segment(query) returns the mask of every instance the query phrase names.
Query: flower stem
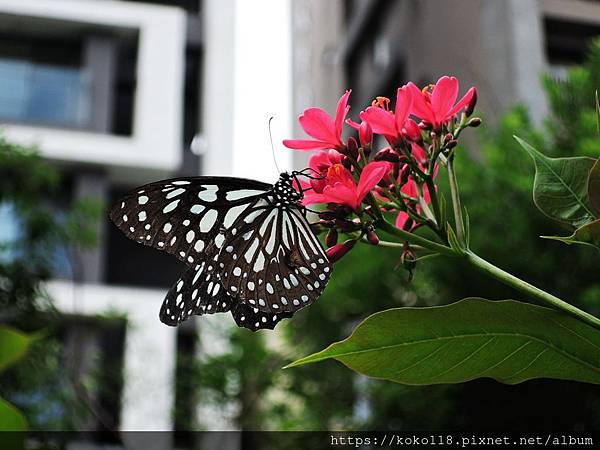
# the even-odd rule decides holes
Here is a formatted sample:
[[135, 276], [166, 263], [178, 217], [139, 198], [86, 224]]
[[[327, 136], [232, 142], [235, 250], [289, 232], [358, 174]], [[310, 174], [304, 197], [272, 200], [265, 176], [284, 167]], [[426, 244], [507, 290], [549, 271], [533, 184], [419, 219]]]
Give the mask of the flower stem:
[[386, 221], [382, 219], [375, 223], [377, 228], [382, 230], [389, 234], [400, 238], [412, 244], [419, 245], [423, 247], [447, 256], [460, 256], [451, 249], [451, 248], [415, 234], [397, 228]]
[[464, 253], [468, 262], [483, 272], [509, 286], [535, 298], [539, 301], [544, 304], [563, 311], [568, 314], [600, 330], [600, 319], [564, 301], [557, 297], [534, 286], [503, 270], [499, 268], [470, 251]]
[[457, 237], [460, 243], [466, 246], [467, 244], [465, 240], [465, 227], [462, 212], [462, 208], [456, 175], [454, 169], [454, 155], [450, 155], [447, 161], [447, 168], [454, 214]]

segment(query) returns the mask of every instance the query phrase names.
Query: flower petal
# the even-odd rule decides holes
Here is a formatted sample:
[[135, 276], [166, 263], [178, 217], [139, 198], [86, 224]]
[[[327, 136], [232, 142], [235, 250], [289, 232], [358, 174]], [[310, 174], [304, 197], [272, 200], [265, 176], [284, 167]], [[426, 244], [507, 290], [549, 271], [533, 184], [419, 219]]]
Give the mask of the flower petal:
[[331, 143], [327, 142], [312, 140], [283, 140], [283, 145], [291, 149], [308, 151], [311, 150], [323, 150], [330, 149], [333, 147]]
[[413, 142], [411, 145], [411, 151], [412, 155], [416, 161], [420, 164], [424, 164], [427, 160], [427, 154], [425, 150], [419, 145]]
[[409, 216], [406, 212], [402, 211], [400, 211], [397, 216], [395, 224], [397, 228], [402, 229], [404, 229], [404, 227], [409, 218]]
[[459, 81], [454, 77], [442, 76], [436, 84], [431, 97], [431, 105], [438, 121], [443, 121], [445, 117], [452, 108], [457, 98], [459, 89]]
[[356, 191], [357, 202], [360, 204], [369, 191], [390, 171], [391, 166], [388, 162], [382, 161], [378, 161], [374, 162], [371, 162], [364, 167], [362, 171]]
[[359, 130], [360, 126], [360, 124], [356, 122], [349, 118], [344, 121], [351, 127], [355, 129], [355, 130]]
[[412, 108], [411, 113], [418, 117], [422, 120], [424, 120], [433, 124], [435, 121], [435, 116], [433, 112], [429, 103], [425, 99], [423, 94], [419, 88], [413, 83], [409, 82], [407, 86], [411, 90], [412, 96]]
[[338, 140], [335, 133], [335, 125], [333, 119], [323, 110], [319, 108], [307, 108], [298, 120], [306, 133], [318, 140], [326, 142], [330, 142], [334, 147]]
[[346, 116], [351, 108], [347, 105], [351, 90], [347, 90], [338, 102], [335, 119], [335, 134], [338, 140], [341, 140], [343, 124]]
[[394, 117], [391, 113], [380, 108], [371, 106], [361, 113], [360, 116], [361, 120], [368, 122], [374, 133], [392, 136], [398, 136], [398, 131], [396, 130]]
[[403, 88], [398, 88], [397, 93], [395, 109], [396, 130], [402, 130], [403, 126], [407, 119], [409, 114], [412, 107], [413, 99], [412, 91], [406, 86], [401, 87]]
[[414, 120], [410, 119], [409, 119], [404, 122], [404, 127], [402, 130], [405, 135], [411, 140], [415, 141], [420, 140], [421, 136], [421, 131], [418, 125]]
[[311, 190], [303, 192], [303, 198], [301, 202], [304, 206], [315, 204], [327, 203], [328, 201], [325, 195], [317, 193]]
[[325, 187], [322, 195], [325, 197], [327, 202], [340, 204], [349, 206], [354, 209], [357, 209], [360, 203], [357, 199], [356, 190], [342, 183], [336, 183], [333, 185], [329, 185]]
[[461, 99], [448, 113], [446, 120], [456, 114], [470, 103], [473, 97], [476, 93], [476, 87], [471, 87], [467, 92]]

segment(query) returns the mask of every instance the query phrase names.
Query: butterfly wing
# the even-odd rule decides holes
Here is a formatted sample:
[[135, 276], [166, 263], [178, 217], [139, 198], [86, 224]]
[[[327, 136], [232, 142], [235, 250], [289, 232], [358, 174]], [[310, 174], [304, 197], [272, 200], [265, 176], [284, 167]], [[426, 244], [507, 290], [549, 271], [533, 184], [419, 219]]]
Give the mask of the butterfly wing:
[[219, 177], [188, 177], [160, 181], [139, 187], [125, 195], [111, 210], [110, 217], [115, 224], [126, 236], [135, 241], [172, 254], [190, 266], [194, 266], [203, 261], [207, 261], [218, 252], [219, 235], [222, 230], [234, 222], [228, 214], [232, 208], [257, 201], [273, 187], [269, 184], [246, 179]]
[[[228, 233], [218, 256], [220, 268], [219, 278], [226, 291], [252, 307], [271, 314], [292, 313], [309, 304], [318, 298], [328, 282], [331, 270], [329, 262], [321, 245], [299, 207], [295, 205], [282, 205], [272, 204], [249, 211], [236, 221], [236, 234]], [[262, 202], [268, 203], [272, 200], [267, 196]]]
[[230, 311], [238, 325], [254, 331], [265, 328], [273, 329], [278, 322], [285, 318], [289, 318], [293, 314], [270, 314], [251, 307], [247, 304], [243, 303], [232, 297], [221, 286], [211, 263], [204, 262], [194, 267], [188, 268], [183, 275], [173, 286], [169, 291], [162, 305], [159, 316], [162, 322], [171, 326], [176, 326], [187, 319], [192, 315], [203, 315]]
[[191, 316], [230, 311], [238, 325], [255, 331], [264, 328], [273, 329], [277, 323], [318, 298], [327, 283], [331, 269], [325, 253], [298, 206], [276, 202], [271, 185], [251, 180], [220, 177], [187, 177], [155, 182], [136, 189], [127, 194], [110, 212], [110, 218], [130, 239], [172, 254], [190, 267], [169, 291], [160, 311], [160, 320], [169, 325], [175, 326]]

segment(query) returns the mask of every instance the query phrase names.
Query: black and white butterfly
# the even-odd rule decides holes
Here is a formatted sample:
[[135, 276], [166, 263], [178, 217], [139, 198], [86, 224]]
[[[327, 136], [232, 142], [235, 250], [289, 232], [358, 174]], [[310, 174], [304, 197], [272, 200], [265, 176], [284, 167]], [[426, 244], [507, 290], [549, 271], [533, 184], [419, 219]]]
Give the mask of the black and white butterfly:
[[131, 239], [174, 255], [189, 267], [167, 294], [160, 311], [160, 321], [174, 327], [191, 316], [230, 311], [238, 325], [255, 331], [264, 328], [273, 329], [277, 323], [317, 299], [327, 284], [332, 268], [319, 241], [310, 228], [301, 201], [304, 196], [293, 187], [298, 171], [291, 174], [282, 173], [274, 185], [246, 179], [222, 177], [186, 177], [155, 182], [138, 188], [125, 195], [111, 210], [110, 217], [117, 227]]

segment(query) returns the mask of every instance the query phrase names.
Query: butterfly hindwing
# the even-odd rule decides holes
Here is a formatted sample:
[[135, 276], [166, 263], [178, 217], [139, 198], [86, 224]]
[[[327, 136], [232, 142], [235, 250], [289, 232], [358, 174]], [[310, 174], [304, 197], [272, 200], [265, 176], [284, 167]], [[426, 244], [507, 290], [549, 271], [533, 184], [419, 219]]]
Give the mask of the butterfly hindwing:
[[204, 315], [231, 311], [233, 317], [238, 325], [254, 331], [262, 329], [273, 329], [282, 319], [289, 318], [293, 314], [271, 314], [261, 311], [233, 298], [222, 288], [214, 271], [214, 267], [209, 264], [203, 263], [195, 267], [188, 268], [180, 279], [170, 289], [162, 305], [159, 316], [161, 321], [170, 326], [176, 326], [193, 315]]
[[233, 317], [238, 326], [247, 328], [253, 331], [257, 331], [261, 329], [273, 329], [281, 320], [292, 317], [294, 313], [268, 313], [252, 307], [246, 303], [240, 302], [233, 307], [231, 311]]
[[160, 320], [167, 325], [175, 326], [186, 320], [192, 315], [202, 315], [230, 311], [233, 300], [222, 287], [214, 271], [214, 267], [210, 263], [203, 262], [195, 267], [187, 269], [182, 276], [170, 289], [162, 305], [159, 316]]
[[306, 219], [298, 207], [294, 205], [267, 208], [255, 216], [251, 222], [244, 224], [237, 223], [234, 227], [240, 230], [234, 235], [228, 233], [219, 255], [219, 263], [225, 266], [219, 271], [219, 276], [224, 288], [232, 295], [253, 307], [272, 314], [295, 312], [318, 298], [328, 281], [330, 275], [331, 267], [319, 241], [312, 232]]

